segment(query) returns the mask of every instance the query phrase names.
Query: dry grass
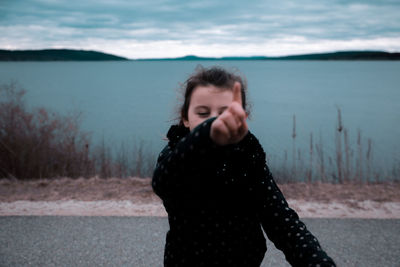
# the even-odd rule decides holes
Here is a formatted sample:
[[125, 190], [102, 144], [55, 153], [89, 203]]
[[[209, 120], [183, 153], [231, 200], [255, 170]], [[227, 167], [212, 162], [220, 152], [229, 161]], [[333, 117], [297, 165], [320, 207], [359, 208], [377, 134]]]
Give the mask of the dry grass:
[[[111, 149], [107, 141], [103, 139], [100, 145], [93, 145], [88, 134], [80, 129], [80, 116], [78, 112], [65, 116], [49, 111], [43, 108], [27, 109], [24, 99], [25, 90], [19, 88], [16, 83], [12, 83], [0, 86], [0, 178], [8, 178], [26, 180], [32, 180], [46, 178], [72, 177], [72, 178], [97, 176], [102, 178], [117, 177], [121, 178], [132, 177], [151, 177], [155, 165], [156, 157], [147, 147], [144, 141], [123, 143], [116, 149]], [[358, 129], [356, 147], [351, 147], [349, 140], [349, 130], [343, 125], [341, 112], [338, 107], [338, 119], [335, 134], [333, 155], [329, 155], [323, 148], [327, 145], [320, 134], [319, 139], [315, 141], [311, 132], [308, 151], [302, 151], [297, 144], [296, 116], [293, 114], [292, 147], [291, 153], [284, 151], [283, 161], [272, 154], [270, 158], [279, 159], [268, 163], [277, 182], [283, 183], [304, 181], [310, 183], [316, 182], [352, 185], [372, 182], [376, 183], [389, 181], [400, 182], [400, 162], [394, 158], [394, 166], [389, 170], [382, 170], [374, 165], [373, 159], [374, 152], [372, 140], [364, 138]], [[104, 197], [112, 197], [116, 192], [108, 192]]]
[[383, 169], [375, 165], [374, 160], [374, 143], [370, 138], [366, 138], [362, 135], [362, 131], [358, 128], [356, 136], [356, 145], [351, 146], [349, 131], [343, 124], [341, 110], [337, 108], [338, 113], [333, 145], [334, 151], [329, 154], [327, 152], [328, 143], [322, 139], [321, 133], [316, 143], [314, 140], [312, 131], [310, 135], [308, 151], [304, 151], [296, 146], [296, 139], [297, 135], [296, 126], [296, 117], [293, 115], [292, 146], [291, 156], [285, 149], [283, 160], [275, 155], [269, 155], [270, 160], [268, 164], [276, 180], [281, 183], [296, 182], [305, 182], [340, 183], [354, 183], [359, 184], [363, 183], [400, 182], [400, 160], [394, 157], [392, 167]]
[[10, 84], [0, 86], [0, 177], [8, 177], [22, 179], [63, 176], [74, 177], [81, 175], [89, 176], [93, 175], [94, 169], [94, 163], [89, 156], [89, 142], [87, 134], [82, 132], [79, 128], [79, 123], [80, 113], [75, 113], [67, 116], [63, 116], [53, 112], [50, 112], [44, 108], [28, 109], [24, 100], [25, 91], [19, 88], [14, 82]]
[[[130, 200], [153, 201], [159, 198], [152, 191], [150, 178], [114, 178], [104, 179], [95, 177], [87, 179], [85, 178], [73, 179], [69, 178], [53, 179], [44, 179], [33, 181], [23, 181], [4, 179], [0, 181], [0, 202], [11, 202], [19, 200], [40, 201], [73, 200], [93, 201], [98, 200]], [[355, 200], [356, 201], [371, 200], [379, 202], [400, 202], [400, 183], [391, 183], [386, 183], [365, 184], [347, 183], [340, 184], [318, 183], [291, 183], [279, 185], [286, 198], [291, 199], [297, 199], [322, 202]]]
[[359, 201], [370, 200], [380, 202], [400, 202], [400, 182], [372, 183], [365, 183], [361, 184], [348, 182], [340, 184], [323, 183], [318, 182], [313, 184], [305, 183], [296, 183], [280, 184], [279, 186], [287, 198], [298, 199], [309, 201], [314, 201], [327, 202], [335, 200], [340, 201], [352, 200]]
[[30, 181], [10, 180], [6, 179], [0, 180], [0, 202], [10, 202], [18, 200], [41, 201], [72, 200], [81, 200], [85, 201], [98, 200], [129, 200], [133, 198], [137, 199], [138, 197], [150, 200], [157, 197], [153, 193], [150, 183], [150, 179], [136, 178], [114, 178], [104, 179], [95, 177], [89, 179], [85, 178], [71, 179], [72, 178], [44, 179]]
[[119, 151], [112, 151], [104, 140], [100, 145], [92, 145], [89, 134], [80, 129], [80, 113], [76, 112], [66, 115], [61, 115], [43, 108], [29, 109], [24, 100], [25, 90], [21, 89], [16, 83], [0, 85], [0, 177], [27, 180], [58, 177], [91, 177], [95, 176], [106, 177], [151, 176], [155, 162], [155, 156], [142, 149], [147, 144], [140, 142], [137, 146], [134, 142], [132, 147], [122, 144]]

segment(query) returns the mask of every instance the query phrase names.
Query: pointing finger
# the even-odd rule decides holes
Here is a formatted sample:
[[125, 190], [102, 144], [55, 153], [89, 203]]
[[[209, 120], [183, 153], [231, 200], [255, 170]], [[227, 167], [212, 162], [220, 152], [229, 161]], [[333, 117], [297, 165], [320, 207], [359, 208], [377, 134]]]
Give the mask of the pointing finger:
[[236, 102], [232, 104], [231, 104], [228, 109], [229, 112], [240, 121], [242, 121], [246, 119], [247, 117], [247, 115], [241, 104], [240, 104]]
[[242, 104], [241, 88], [241, 84], [240, 83], [236, 81], [234, 84], [233, 91], [233, 100], [234, 102], [238, 102], [241, 106]]

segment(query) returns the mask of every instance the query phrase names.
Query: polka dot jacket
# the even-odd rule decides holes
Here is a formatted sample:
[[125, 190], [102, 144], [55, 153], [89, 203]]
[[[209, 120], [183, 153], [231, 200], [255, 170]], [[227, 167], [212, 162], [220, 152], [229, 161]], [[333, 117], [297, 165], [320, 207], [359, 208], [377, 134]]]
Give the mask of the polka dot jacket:
[[256, 137], [249, 132], [242, 141], [234, 145], [218, 146], [210, 139], [210, 127], [214, 117], [198, 126], [190, 132], [183, 126], [172, 126], [168, 133], [169, 144], [160, 153], [152, 181], [153, 190], [162, 200], [168, 215], [170, 228], [167, 234], [164, 256], [164, 266], [260, 266], [267, 248], [262, 228], [277, 248], [283, 251], [288, 262], [293, 266], [335, 266], [334, 262], [321, 248], [320, 244], [301, 221], [295, 211], [291, 209], [274, 181], [265, 161], [265, 154]]

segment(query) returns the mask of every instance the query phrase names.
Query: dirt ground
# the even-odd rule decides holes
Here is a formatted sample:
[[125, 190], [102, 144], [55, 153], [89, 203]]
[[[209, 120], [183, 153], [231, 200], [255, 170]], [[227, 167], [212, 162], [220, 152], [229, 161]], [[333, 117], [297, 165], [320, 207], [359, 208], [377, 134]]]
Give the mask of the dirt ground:
[[[31, 215], [36, 216], [51, 215], [74, 216], [163, 216], [167, 215], [161, 201], [152, 191], [150, 178], [128, 178], [124, 179], [112, 178], [108, 179], [94, 178], [87, 179], [83, 178], [76, 179], [62, 178], [33, 181], [0, 180], [0, 216], [8, 216]], [[343, 184], [329, 184], [317, 183], [313, 184], [297, 183], [279, 185], [291, 207], [295, 209], [301, 217], [342, 218], [400, 218], [400, 183], [360, 184], [349, 183]]]
[[[136, 203], [140, 203], [153, 202], [159, 200], [157, 196], [152, 191], [150, 178], [110, 178], [106, 179], [96, 178], [80, 178], [76, 179], [66, 178], [61, 178], [57, 179], [50, 179], [31, 181], [21, 181], [4, 179], [0, 180], [0, 202], [12, 202], [20, 200], [33, 201], [47, 201], [70, 200], [88, 201], [109, 200], [129, 200]], [[350, 200], [355, 201], [363, 201], [368, 200], [378, 202], [400, 202], [400, 183], [354, 184], [356, 183], [332, 184], [317, 183], [313, 184], [297, 183], [279, 184], [279, 186], [287, 199], [292, 199], [319, 202], [346, 202]]]

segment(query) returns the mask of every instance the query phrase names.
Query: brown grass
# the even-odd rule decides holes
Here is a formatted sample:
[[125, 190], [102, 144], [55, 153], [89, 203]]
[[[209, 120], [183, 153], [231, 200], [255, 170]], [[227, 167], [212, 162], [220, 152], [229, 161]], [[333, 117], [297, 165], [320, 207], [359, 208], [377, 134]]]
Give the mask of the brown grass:
[[[310, 133], [310, 137], [309, 152], [304, 153], [300, 148], [296, 148], [296, 117], [293, 115], [292, 146], [292, 155], [291, 170], [288, 166], [288, 154], [285, 149], [283, 160], [273, 161], [269, 161], [268, 164], [275, 175], [275, 179], [280, 183], [295, 182], [316, 182], [340, 184], [345, 183], [377, 183], [385, 181], [400, 182], [400, 162], [396, 157], [393, 161], [393, 165], [391, 169], [383, 169], [376, 166], [373, 160], [374, 149], [373, 142], [370, 138], [364, 138], [360, 129], [357, 130], [356, 141], [356, 147], [351, 146], [349, 140], [349, 130], [343, 125], [341, 110], [337, 108], [338, 114], [334, 137], [334, 155], [330, 155], [326, 153], [326, 141], [323, 141], [321, 133], [317, 142], [313, 142], [313, 132]], [[276, 159], [279, 157], [273, 156], [269, 156], [270, 159]], [[302, 158], [308, 154], [308, 159]]]
[[37, 108], [29, 111], [24, 101], [25, 91], [19, 88], [14, 82], [10, 84], [0, 86], [0, 177], [6, 177], [22, 179], [26, 179], [63, 176], [74, 177], [82, 175], [92, 176], [94, 172], [94, 163], [89, 157], [89, 142], [87, 134], [80, 131], [79, 126], [80, 113], [75, 113], [68, 116], [63, 116], [47, 110], [43, 108]]
[[357, 201], [370, 200], [380, 202], [385, 202], [392, 201], [396, 202], [400, 201], [400, 182], [372, 183], [365, 183], [361, 184], [352, 182], [347, 182], [340, 184], [324, 183], [318, 182], [313, 184], [305, 183], [294, 183], [280, 184], [279, 186], [287, 198], [300, 199], [311, 201], [318, 201], [327, 202], [335, 200], [340, 201], [353, 200]]
[[[113, 149], [104, 138], [99, 145], [93, 145], [88, 134], [80, 130], [80, 112], [75, 112], [65, 116], [55, 113], [43, 108], [28, 109], [24, 100], [25, 91], [15, 83], [0, 85], [0, 178], [31, 180], [47, 178], [71, 177], [72, 178], [97, 176], [102, 178], [117, 177], [121, 178], [132, 177], [151, 177], [155, 165], [156, 157], [143, 141], [136, 141], [126, 144], [122, 143], [117, 149]], [[357, 184], [386, 181], [400, 182], [400, 162], [396, 158], [391, 170], [381, 170], [374, 165], [373, 158], [374, 150], [372, 139], [363, 138], [360, 129], [357, 133], [356, 147], [350, 146], [348, 129], [343, 124], [341, 111], [338, 107], [338, 118], [334, 143], [335, 150], [334, 155], [328, 155], [324, 149], [326, 145], [320, 134], [318, 141], [313, 141], [313, 133], [310, 133], [310, 142], [308, 151], [304, 152], [297, 146], [296, 139], [298, 135], [296, 128], [296, 116], [293, 114], [292, 145], [292, 152], [284, 151], [284, 159], [267, 162], [278, 183], [297, 182], [346, 184], [357, 183]], [[104, 197], [113, 197], [115, 192], [107, 192]], [[277, 155], [269, 155], [268, 158], [277, 159]]]
[[[0, 202], [11, 202], [19, 200], [40, 201], [73, 200], [93, 201], [98, 200], [135, 200], [140, 199], [145, 202], [159, 199], [152, 191], [150, 178], [111, 178], [107, 179], [97, 178], [81, 178], [77, 179], [65, 178], [58, 179], [44, 179], [33, 181], [23, 181], [4, 179], [0, 181]], [[300, 199], [310, 201], [328, 202], [333, 201], [345, 202], [351, 200], [359, 201], [370, 200], [381, 202], [385, 202], [389, 201], [400, 202], [400, 183], [388, 183], [361, 184], [351, 183], [336, 184], [326, 183], [296, 183], [280, 184], [279, 186], [287, 199]]]
[[139, 197], [146, 199], [151, 199], [156, 198], [150, 185], [150, 179], [138, 178], [114, 178], [104, 179], [96, 177], [90, 179], [84, 178], [73, 179], [69, 178], [49, 179], [32, 180], [30, 181], [12, 180], [6, 179], [0, 180], [0, 202], [10, 202], [18, 200], [43, 201], [70, 200], [81, 200], [85, 201], [98, 200], [128, 200]]
[[124, 177], [133, 176], [146, 177], [152, 174], [155, 161], [155, 156], [143, 150], [146, 144], [141, 142], [127, 150], [125, 145], [121, 144], [120, 150], [114, 153], [104, 140], [100, 145], [92, 145], [89, 134], [80, 129], [80, 112], [75, 112], [65, 116], [42, 108], [28, 109], [24, 99], [25, 91], [15, 83], [0, 85], [0, 178], [9, 178], [27, 180], [47, 178], [70, 177], [74, 178], [81, 177], [92, 177], [97, 175], [101, 177]]

